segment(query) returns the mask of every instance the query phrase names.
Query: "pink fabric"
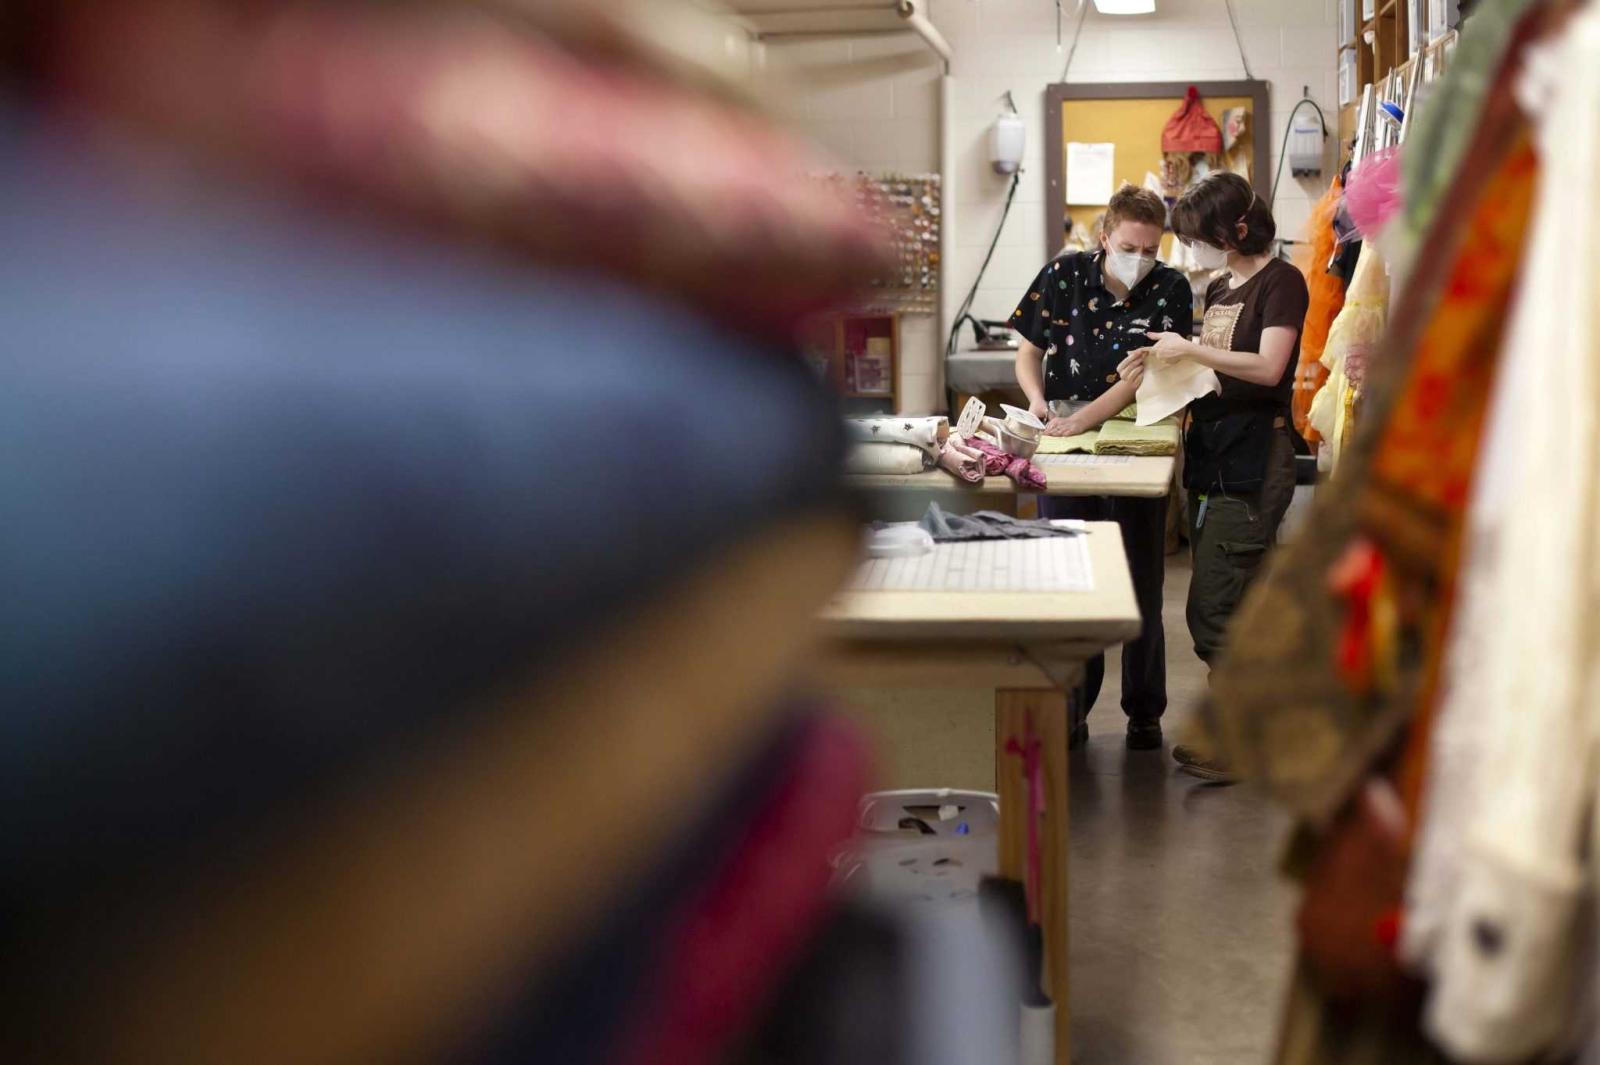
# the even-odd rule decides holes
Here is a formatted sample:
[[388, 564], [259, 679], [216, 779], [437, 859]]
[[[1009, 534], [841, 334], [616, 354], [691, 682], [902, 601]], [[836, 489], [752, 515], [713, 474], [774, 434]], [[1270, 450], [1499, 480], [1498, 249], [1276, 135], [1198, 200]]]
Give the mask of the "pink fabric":
[[1027, 844], [1026, 907], [1030, 923], [1039, 923], [1042, 900], [1042, 849], [1039, 837], [1039, 825], [1045, 811], [1045, 790], [1042, 769], [1042, 745], [1034, 730], [1031, 712], [1026, 719], [1024, 742], [1020, 743], [1014, 738], [1007, 741], [1005, 754], [1022, 758], [1027, 786]]
[[1379, 150], [1365, 158], [1353, 168], [1346, 181], [1346, 201], [1351, 218], [1363, 236], [1370, 237], [1380, 232], [1402, 207], [1400, 183], [1400, 150], [1397, 146]]
[[969, 483], [981, 483], [987, 472], [987, 459], [982, 453], [971, 447], [957, 435], [952, 434], [945, 443], [939, 457], [939, 465], [958, 478]]
[[748, 330], [785, 335], [806, 315], [847, 301], [890, 260], [885, 237], [841, 191], [807, 176], [833, 168], [810, 145], [759, 113], [596, 46], [586, 52], [477, 5], [400, 5], [323, 0], [260, 4], [188, 0], [91, 0], [67, 6], [54, 36], [53, 83], [73, 104], [165, 140], [193, 159], [223, 162], [280, 193], [319, 197], [324, 203], [552, 264], [617, 275], [676, 297]]
[[641, 1017], [636, 1018], [614, 1065], [709, 1065], [726, 1059], [729, 1048], [769, 1000], [826, 917], [829, 901], [830, 857], [854, 832], [859, 798], [869, 788], [869, 753], [863, 737], [848, 723], [822, 717], [799, 740], [782, 777], [776, 781], [740, 839], [732, 841], [725, 864], [698, 898], [687, 904], [652, 976], [653, 1001]]
[[974, 436], [964, 441], [965, 445], [982, 453], [986, 462], [986, 473], [990, 475], [1004, 475], [1010, 478], [1022, 489], [1033, 491], [1043, 491], [1047, 486], [1047, 479], [1041, 468], [1026, 458], [1009, 454], [980, 436]]

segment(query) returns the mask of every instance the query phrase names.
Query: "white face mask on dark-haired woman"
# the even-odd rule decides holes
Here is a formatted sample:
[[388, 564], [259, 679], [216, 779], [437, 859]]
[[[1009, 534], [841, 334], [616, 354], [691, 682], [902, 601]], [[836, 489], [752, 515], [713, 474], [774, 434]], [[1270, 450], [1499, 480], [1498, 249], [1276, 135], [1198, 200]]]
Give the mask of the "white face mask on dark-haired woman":
[[1203, 270], [1215, 270], [1223, 268], [1227, 265], [1228, 252], [1224, 249], [1219, 248], [1200, 241], [1194, 241], [1188, 245], [1193, 259], [1197, 267]]

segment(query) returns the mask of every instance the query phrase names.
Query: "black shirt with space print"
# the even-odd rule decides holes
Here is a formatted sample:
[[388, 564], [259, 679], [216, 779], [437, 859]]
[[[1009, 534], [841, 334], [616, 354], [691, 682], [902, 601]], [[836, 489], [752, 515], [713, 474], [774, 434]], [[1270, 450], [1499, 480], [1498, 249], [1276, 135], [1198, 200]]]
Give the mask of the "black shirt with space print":
[[1192, 291], [1185, 275], [1160, 263], [1130, 292], [1127, 302], [1118, 301], [1104, 285], [1102, 251], [1065, 253], [1044, 267], [1013, 314], [1010, 324], [1023, 337], [1046, 352], [1046, 399], [1092, 401], [1117, 381], [1116, 367], [1132, 350], [1149, 345], [1148, 331], [1172, 331], [1186, 337], [1191, 335], [1193, 314]]

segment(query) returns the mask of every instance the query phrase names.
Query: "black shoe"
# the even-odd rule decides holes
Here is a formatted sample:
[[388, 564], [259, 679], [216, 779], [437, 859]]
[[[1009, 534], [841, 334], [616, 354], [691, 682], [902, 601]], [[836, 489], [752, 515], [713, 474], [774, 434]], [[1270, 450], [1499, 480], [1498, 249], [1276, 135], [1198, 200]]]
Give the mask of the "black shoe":
[[1160, 750], [1163, 745], [1163, 734], [1160, 720], [1130, 720], [1127, 725], [1126, 744], [1127, 749], [1139, 751]]
[[1080, 750], [1086, 746], [1089, 738], [1089, 730], [1086, 722], [1082, 722], [1072, 728], [1069, 733], [1068, 746], [1069, 751]]
[[1218, 760], [1204, 757], [1197, 750], [1181, 745], [1174, 748], [1173, 756], [1181, 771], [1214, 783], [1225, 784], [1236, 784], [1238, 779], [1225, 764]]

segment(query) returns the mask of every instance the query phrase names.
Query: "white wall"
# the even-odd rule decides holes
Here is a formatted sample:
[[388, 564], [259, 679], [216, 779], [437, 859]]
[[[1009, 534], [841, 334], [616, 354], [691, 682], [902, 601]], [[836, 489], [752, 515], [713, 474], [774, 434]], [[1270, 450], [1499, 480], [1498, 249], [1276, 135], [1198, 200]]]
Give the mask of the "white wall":
[[[1005, 318], [1048, 255], [1044, 242], [1044, 87], [1059, 80], [1075, 17], [1073, 0], [1063, 0], [1062, 49], [1057, 51], [1055, 0], [931, 0], [933, 20], [954, 48], [953, 78], [954, 202], [947, 203], [945, 222], [954, 226], [956, 254], [946, 277], [945, 300], [953, 307], [970, 287], [1001, 212], [1008, 180], [992, 173], [987, 160], [987, 132], [1009, 89], [1027, 124], [1028, 144], [1022, 184], [973, 310], [982, 318]], [[787, 107], [798, 122], [851, 168], [932, 171], [939, 169], [938, 64], [918, 39], [908, 36], [768, 45], [769, 66], [844, 71], [792, 90]], [[1239, 79], [1244, 76], [1223, 0], [1159, 0], [1153, 16], [1111, 17], [1088, 13], [1068, 81], [1190, 81]], [[1336, 0], [1233, 0], [1252, 75], [1271, 83], [1272, 166], [1276, 167], [1288, 115], [1306, 85], [1333, 125], [1336, 118]], [[933, 320], [908, 320], [903, 336], [902, 395], [907, 410], [942, 409], [942, 339]], [[1325, 181], [1296, 182], [1286, 176], [1275, 206], [1281, 236], [1298, 237]]]

